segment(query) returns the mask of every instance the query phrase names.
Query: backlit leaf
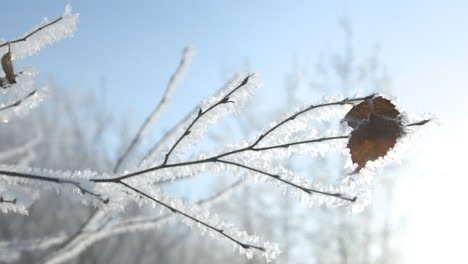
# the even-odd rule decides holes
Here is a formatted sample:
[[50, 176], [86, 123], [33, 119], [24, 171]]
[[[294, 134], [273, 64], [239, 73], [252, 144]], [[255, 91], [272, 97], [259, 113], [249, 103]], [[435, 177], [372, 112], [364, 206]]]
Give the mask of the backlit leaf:
[[386, 155], [389, 150], [393, 148], [398, 138], [403, 134], [403, 130], [400, 112], [396, 109], [394, 104], [389, 100], [379, 96], [367, 100], [353, 107], [347, 114], [344, 119], [353, 130], [349, 139], [347, 146], [350, 150], [352, 162], [358, 165], [355, 172], [357, 172], [364, 168], [367, 162], [375, 160]]

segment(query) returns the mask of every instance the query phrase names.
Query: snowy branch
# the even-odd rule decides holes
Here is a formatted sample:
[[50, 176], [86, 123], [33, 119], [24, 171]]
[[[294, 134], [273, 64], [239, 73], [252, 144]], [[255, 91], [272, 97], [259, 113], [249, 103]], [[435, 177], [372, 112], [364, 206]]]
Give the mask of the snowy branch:
[[[167, 154], [162, 164], [157, 166], [116, 177], [107, 179], [91, 179], [95, 182], [113, 182], [118, 183], [123, 180], [147, 173], [163, 169], [207, 163], [213, 163], [220, 162], [228, 164], [230, 161], [220, 160], [223, 157], [249, 151], [261, 151], [279, 148], [287, 148], [294, 145], [308, 144], [330, 140], [345, 139], [350, 136], [326, 137], [322, 138], [288, 143], [264, 147], [256, 147], [263, 139], [288, 122], [293, 120], [301, 115], [318, 108], [336, 105], [343, 105], [350, 104], [354, 102], [365, 100], [375, 95], [356, 98], [347, 98], [342, 100], [314, 105], [312, 105], [304, 109], [300, 110], [286, 118], [259, 136], [253, 143], [246, 147], [237, 149], [204, 159], [168, 164], [167, 161], [171, 153], [184, 138], [186, 136], [190, 134], [191, 129], [197, 121], [214, 108], [222, 104], [230, 102], [229, 96], [248, 83], [250, 76], [247, 76], [241, 83], [205, 111], [201, 109], [196, 117], [185, 130], [182, 135], [175, 143]], [[235, 165], [239, 167], [257, 172], [272, 177], [292, 186], [308, 193], [312, 192], [335, 197], [348, 201], [354, 202], [356, 197], [351, 198], [338, 193], [330, 193], [303, 187], [283, 179], [278, 175], [273, 175], [265, 171], [252, 168], [241, 164], [233, 163], [230, 165]]]
[[[42, 263], [61, 263], [73, 258], [85, 250], [86, 248], [99, 241], [116, 235], [140, 231], [153, 230], [172, 219], [178, 214], [168, 213], [160, 216], [143, 218], [141, 217], [136, 217], [115, 222], [112, 222], [95, 230], [84, 230], [84, 228], [80, 228], [81, 232], [76, 233], [64, 242], [64, 236], [51, 237], [52, 242], [49, 244], [52, 246], [60, 243], [61, 244], [60, 248], [55, 250], [53, 255], [52, 253], [44, 259]], [[214, 204], [227, 199], [234, 191], [243, 186], [245, 180], [241, 179], [227, 186], [221, 190], [207, 198], [199, 201], [196, 204], [201, 207], [209, 207]], [[34, 250], [34, 248], [28, 248], [24, 250]], [[0, 247], [0, 254], [2, 251], [2, 247]]]
[[22, 59], [34, 55], [43, 47], [49, 44], [51, 44], [67, 37], [72, 37], [74, 33], [77, 29], [77, 25], [79, 17], [78, 13], [72, 13], [71, 6], [67, 4], [63, 15], [51, 22], [46, 19], [44, 19], [42, 23], [30, 32], [23, 35], [24, 36], [17, 39], [0, 44], [0, 54], [6, 53], [6, 46], [11, 45], [12, 54], [14, 59]]
[[162, 97], [160, 101], [157, 105], [153, 111], [147, 118], [129, 145], [117, 161], [114, 172], [118, 171], [122, 164], [129, 154], [140, 141], [148, 132], [151, 128], [157, 121], [168, 106], [172, 98], [172, 96], [178, 84], [183, 77], [185, 73], [190, 65], [193, 54], [193, 50], [190, 48], [185, 48], [184, 50], [178, 67], [174, 73], [171, 77]]
[[169, 209], [173, 213], [177, 213], [182, 215], [187, 218], [208, 228], [218, 233], [237, 244], [246, 250], [251, 248], [263, 251], [265, 251], [265, 248], [245, 243], [242, 242], [225, 233], [224, 229], [219, 229], [207, 223], [176, 208], [169, 205], [136, 188], [135, 188], [128, 184], [122, 181], [118, 182], [123, 185], [137, 193]]
[[42, 30], [58, 22], [64, 18], [60, 17], [55, 20], [51, 22], [44, 25], [40, 26], [36, 29], [22, 37], [15, 40], [9, 41], [2, 44], [0, 44], [0, 48], [4, 46], [10, 45], [16, 43], [28, 40], [28, 38]]
[[35, 95], [37, 91], [38, 90], [34, 90], [28, 94], [23, 98], [20, 99], [15, 102], [4, 106], [0, 106], [0, 111], [4, 111], [9, 109], [12, 108], [16, 107], [20, 105], [29, 98]]
[[242, 87], [246, 85], [251, 77], [253, 75], [250, 75], [245, 78], [244, 79], [239, 85], [229, 92], [217, 102], [205, 110], [204, 111], [201, 107], [199, 110], [196, 117], [190, 124], [183, 133], [176, 141], [165, 156], [163, 163], [163, 165], [166, 165], [171, 154], [180, 142], [187, 136], [191, 133], [191, 129], [201, 118], [214, 109], [219, 106], [223, 104], [231, 103], [235, 103], [236, 102], [230, 100], [230, 96]]
[[249, 166], [234, 162], [225, 160], [217, 159], [216, 161], [218, 162], [227, 164], [239, 167], [248, 170], [262, 174], [273, 178], [286, 184], [299, 189], [309, 194], [315, 193], [323, 195], [336, 197], [347, 201], [354, 202], [356, 201], [357, 197], [347, 197], [340, 193], [333, 193], [321, 191], [309, 188], [304, 187], [284, 179], [280, 175], [269, 173], [265, 171], [254, 168]]
[[67, 184], [72, 185], [79, 189], [82, 194], [88, 194], [93, 196], [97, 198], [104, 203], [108, 203], [108, 199], [103, 199], [100, 194], [95, 193], [81, 186], [81, 183], [79, 182], [68, 179], [51, 177], [34, 174], [18, 172], [2, 170], [0, 170], [0, 175], [11, 177], [34, 180], [38, 181], [51, 182], [59, 184]]

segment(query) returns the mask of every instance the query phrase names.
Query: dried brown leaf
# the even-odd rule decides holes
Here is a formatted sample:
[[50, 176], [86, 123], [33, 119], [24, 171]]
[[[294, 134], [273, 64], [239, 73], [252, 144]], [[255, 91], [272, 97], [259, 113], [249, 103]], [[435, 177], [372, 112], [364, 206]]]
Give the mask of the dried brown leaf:
[[367, 100], [353, 107], [347, 114], [344, 119], [353, 130], [349, 139], [347, 146], [350, 150], [352, 162], [358, 165], [355, 172], [357, 172], [364, 168], [368, 161], [372, 161], [385, 156], [390, 149], [393, 148], [398, 138], [403, 134], [403, 130], [400, 112], [396, 109], [394, 104], [389, 100], [379, 96]]
[[1, 62], [3, 70], [6, 76], [6, 80], [11, 84], [12, 84], [16, 83], [16, 79], [15, 77], [13, 64], [11, 58], [11, 52], [9, 51], [3, 55], [1, 59]]

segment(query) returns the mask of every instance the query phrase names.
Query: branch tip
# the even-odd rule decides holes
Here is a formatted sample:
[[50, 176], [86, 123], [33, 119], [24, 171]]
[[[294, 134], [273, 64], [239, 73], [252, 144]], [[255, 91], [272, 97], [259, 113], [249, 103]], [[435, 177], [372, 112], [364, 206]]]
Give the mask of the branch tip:
[[240, 87], [246, 85], [248, 81], [251, 76], [252, 75], [249, 75], [245, 78], [244, 79], [240, 85], [238, 86]]

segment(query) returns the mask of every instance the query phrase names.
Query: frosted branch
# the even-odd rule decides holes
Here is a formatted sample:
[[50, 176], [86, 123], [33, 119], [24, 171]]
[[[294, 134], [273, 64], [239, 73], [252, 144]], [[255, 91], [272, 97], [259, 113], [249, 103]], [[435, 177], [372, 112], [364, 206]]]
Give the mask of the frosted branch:
[[249, 79], [254, 75], [249, 75], [238, 85], [233, 89], [230, 91], [215, 103], [210, 106], [206, 109], [204, 110], [200, 108], [195, 118], [189, 125], [185, 130], [183, 133], [176, 141], [165, 156], [163, 163], [163, 164], [167, 164], [168, 160], [170, 156], [174, 150], [184, 138], [188, 136], [191, 132], [192, 127], [203, 117], [209, 113], [214, 109], [221, 105], [231, 103], [237, 103], [233, 101], [232, 101], [230, 97], [232, 95], [241, 88], [247, 85], [249, 81]]
[[[276, 256], [279, 252], [277, 245], [274, 245], [269, 242], [264, 242], [262, 246], [255, 245], [251, 243], [243, 242], [238, 238], [228, 233], [237, 233], [245, 239], [254, 241], [258, 241], [258, 238], [253, 238], [248, 236], [242, 232], [233, 229], [231, 225], [222, 222], [217, 224], [219, 227], [207, 222], [208, 219], [217, 219], [217, 216], [207, 216], [206, 212], [205, 215], [206, 220], [202, 220], [177, 208], [185, 207], [180, 203], [176, 202], [173, 197], [170, 201], [171, 204], [176, 204], [179, 206], [173, 206], [168, 203], [156, 198], [149, 194], [122, 181], [120, 181], [119, 184], [123, 185], [138, 194], [143, 196], [168, 209], [175, 214], [179, 214], [188, 219], [206, 228], [215, 232], [233, 242], [239, 246], [242, 250], [246, 250], [247, 257], [251, 257], [252, 252], [247, 251], [251, 249], [262, 251], [268, 262], [269, 261]], [[190, 211], [198, 211], [193, 206]], [[198, 215], [202, 215], [201, 213], [197, 213]], [[215, 220], [211, 221], [219, 222]]]
[[127, 148], [119, 158], [117, 162], [115, 167], [114, 172], [118, 171], [122, 164], [129, 154], [140, 141], [143, 138], [159, 119], [162, 114], [167, 108], [172, 98], [172, 96], [178, 84], [185, 74], [191, 63], [192, 58], [193, 54], [193, 49], [189, 48], [185, 48], [184, 50], [178, 67], [174, 73], [171, 77], [162, 97], [160, 101], [157, 105], [153, 111], [147, 118]]
[[[183, 52], [181, 60], [178, 67], [175, 72], [171, 77], [161, 100], [152, 113], [148, 117], [128, 147], [119, 158], [113, 170], [115, 174], [117, 172], [121, 165], [132, 150], [156, 122], [164, 111], [165, 111], [170, 102], [177, 85], [183, 77], [185, 73], [190, 65], [193, 54], [193, 50], [187, 47]], [[81, 235], [85, 228], [89, 226], [93, 222], [101, 218], [103, 214], [99, 212], [99, 208], [96, 207], [85, 222], [80, 226], [78, 230], [65, 241], [56, 251], [57, 252], [71, 244]]]
[[43, 94], [38, 92], [37, 90], [34, 90], [28, 94], [24, 97], [12, 103], [4, 105], [0, 105], [0, 117], [7, 122], [11, 117], [13, 115], [17, 115], [20, 113], [24, 113], [39, 104], [43, 99]]
[[[169, 213], [161, 216], [146, 218], [133, 218], [109, 224], [96, 230], [88, 231], [84, 230], [75, 236], [74, 236], [72, 240], [68, 239], [69, 243], [63, 243], [64, 239], [59, 240], [58, 236], [55, 244], [60, 243], [65, 246], [62, 246], [52, 254], [47, 257], [43, 262], [48, 264], [57, 263], [62, 263], [75, 257], [93, 244], [104, 239], [117, 235], [140, 231], [152, 230], [175, 218], [177, 214]], [[209, 197], [201, 200], [196, 203], [199, 206], [204, 207], [208, 207], [223, 200], [228, 198], [234, 191], [242, 186], [245, 182], [245, 180], [241, 179], [226, 187]]]
[[165, 133], [164, 134], [158, 142], [151, 147], [151, 148], [145, 155], [141, 161], [139, 165], [144, 166], [148, 163], [152, 162], [154, 157], [153, 156], [159, 151], [160, 151], [164, 144], [167, 144], [170, 138], [174, 136], [174, 135], [177, 131], [182, 130], [184, 124], [187, 124], [191, 117], [194, 116], [197, 110], [195, 109], [190, 112], [175, 125]]
[[14, 59], [22, 59], [34, 55], [43, 47], [49, 44], [51, 44], [67, 37], [72, 37], [77, 28], [77, 26], [79, 15], [71, 12], [71, 6], [67, 5], [64, 13], [62, 16], [51, 22], [46, 19], [38, 26], [29, 33], [26, 33], [24, 36], [17, 39], [0, 44], [0, 54], [6, 53], [6, 46], [11, 45], [12, 53]]
[[286, 123], [291, 121], [295, 119], [299, 116], [304, 114], [315, 109], [331, 106], [338, 105], [342, 105], [351, 104], [358, 101], [364, 101], [370, 98], [374, 97], [374, 95], [369, 95], [369, 96], [357, 98], [348, 98], [338, 101], [331, 102], [314, 105], [312, 105], [293, 114], [288, 117], [282, 121], [278, 123], [269, 129], [261, 135], [258, 138], [252, 145], [252, 148], [256, 146], [266, 137], [282, 126]]
[[314, 193], [323, 195], [328, 196], [330, 196], [345, 200], [345, 201], [354, 202], [356, 201], [357, 197], [347, 197], [340, 193], [335, 193], [327, 192], [301, 186], [290, 181], [283, 179], [281, 175], [271, 173], [242, 164], [236, 162], [218, 159], [216, 161], [218, 162], [227, 164], [239, 167], [248, 170], [265, 175], [279, 181], [296, 188], [308, 194], [310, 194]]
[[50, 182], [60, 184], [65, 184], [72, 185], [79, 189], [79, 191], [83, 194], [88, 194], [93, 196], [101, 201], [102, 202], [107, 204], [108, 200], [102, 198], [100, 194], [95, 193], [82, 186], [83, 182], [85, 181], [78, 182], [80, 181], [75, 181], [70, 179], [60, 178], [45, 176], [34, 174], [19, 172], [14, 171], [0, 170], [0, 175], [17, 178], [26, 179], [44, 182]]

